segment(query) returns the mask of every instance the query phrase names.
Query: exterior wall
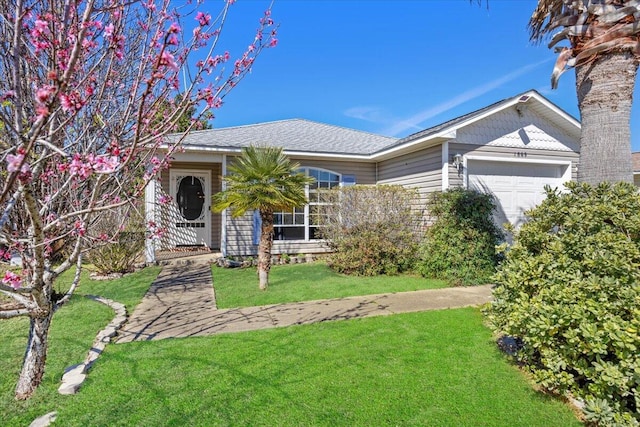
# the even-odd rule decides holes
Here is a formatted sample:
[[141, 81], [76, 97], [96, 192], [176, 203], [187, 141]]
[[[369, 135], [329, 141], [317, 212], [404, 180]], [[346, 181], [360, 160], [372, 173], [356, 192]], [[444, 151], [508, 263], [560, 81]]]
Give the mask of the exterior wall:
[[[579, 143], [575, 138], [562, 131], [560, 127], [555, 125], [548, 119], [542, 117], [531, 109], [526, 108], [519, 111], [515, 107], [498, 112], [485, 119], [458, 130], [455, 141], [449, 143], [449, 157], [459, 153], [464, 156], [475, 155], [511, 159], [518, 161], [534, 160], [565, 161], [570, 160], [572, 164], [571, 176], [574, 181], [577, 176], [577, 168], [579, 153]], [[465, 185], [464, 181], [465, 171], [458, 174], [455, 168], [449, 167], [449, 187]]]
[[[553, 161], [571, 161], [572, 167], [571, 176], [574, 181], [577, 177], [577, 166], [579, 154], [575, 152], [527, 149], [507, 147], [485, 146], [481, 146], [469, 144], [456, 143], [449, 144], [450, 155], [459, 153], [465, 156], [483, 156], [497, 158], [511, 159], [524, 162], [528, 160], [538, 161], [542, 160]], [[466, 171], [461, 170], [460, 175], [453, 167], [449, 167], [449, 187], [464, 186], [466, 185], [465, 181]]]
[[372, 185], [376, 183], [376, 168], [375, 163], [369, 162], [347, 161], [321, 160], [312, 160], [292, 157], [292, 160], [299, 163], [303, 167], [313, 167], [321, 169], [328, 170], [341, 175], [354, 175], [356, 179], [356, 184]]
[[[488, 157], [518, 161], [571, 161], [571, 178], [576, 179], [579, 147], [575, 137], [568, 134], [548, 116], [544, 116], [544, 111], [526, 108], [526, 104], [494, 113], [478, 122], [459, 128], [445, 146], [439, 144], [375, 163], [366, 161], [340, 160], [316, 160], [306, 157], [290, 157], [304, 167], [314, 167], [344, 175], [353, 175], [357, 184], [388, 184], [416, 188], [420, 196], [420, 203], [423, 208], [429, 193], [442, 191], [443, 187], [465, 186], [466, 170], [457, 171], [452, 164], [453, 155]], [[226, 218], [226, 253], [230, 256], [257, 254], [257, 247], [254, 243], [254, 223], [252, 213], [239, 218]], [[222, 190], [222, 166], [219, 159], [206, 163], [198, 160], [197, 156], [171, 165], [177, 169], [205, 169], [211, 171], [213, 193]], [[274, 241], [273, 254], [286, 253], [290, 254], [327, 252], [328, 248], [320, 241]], [[213, 248], [220, 249], [222, 236], [221, 214], [212, 214], [211, 221], [212, 230], [211, 239]], [[169, 171], [162, 174], [161, 187], [166, 193], [169, 189]], [[443, 165], [443, 152], [446, 157], [447, 166]], [[443, 181], [443, 167], [446, 175]], [[640, 184], [639, 174], [636, 183]]]
[[420, 196], [420, 200], [423, 205], [428, 194], [435, 191], [440, 191], [442, 187], [442, 150], [441, 145], [432, 147], [401, 156], [378, 163], [378, 184], [401, 185], [410, 188], [417, 188]]
[[548, 119], [542, 117], [532, 109], [525, 109], [518, 112], [515, 107], [497, 112], [489, 117], [459, 129], [456, 135], [456, 141], [462, 143], [495, 147], [501, 147], [572, 152], [579, 152], [579, 143], [575, 138], [563, 131], [560, 127], [555, 125]]
[[253, 244], [253, 213], [248, 213], [243, 216], [236, 218], [232, 218], [229, 216], [227, 220], [227, 243], [226, 252], [228, 256], [251, 255], [255, 255], [257, 252], [257, 245]]
[[[221, 175], [222, 165], [219, 163], [212, 163], [208, 164], [200, 163], [191, 163], [175, 162], [170, 166], [174, 169], [199, 170], [207, 170], [211, 171], [211, 185], [212, 195], [220, 191], [222, 186]], [[221, 214], [217, 213], [211, 213], [211, 249], [220, 250], [221, 246]], [[161, 193], [169, 195], [170, 190], [170, 172], [167, 170], [162, 172], [160, 181]], [[171, 249], [168, 240], [162, 239], [159, 247], [164, 250]], [[163, 227], [169, 227], [167, 216], [163, 214], [161, 222]]]
[[[229, 218], [227, 231], [228, 235], [227, 252], [227, 256], [257, 256], [258, 246], [253, 240], [254, 234], [253, 213], [248, 213], [240, 218]], [[305, 254], [310, 253], [323, 253], [329, 251], [328, 247], [321, 241], [315, 240], [311, 241], [292, 240], [288, 241], [273, 241], [272, 254], [276, 255], [285, 253], [293, 255], [301, 253]]]
[[[237, 218], [229, 218], [227, 222], [227, 256], [252, 256], [257, 254], [258, 247], [254, 242], [254, 234], [253, 213]], [[375, 184], [375, 164], [368, 162], [323, 160], [313, 160], [302, 158], [291, 157], [292, 161], [299, 163], [301, 167], [312, 167], [327, 170], [342, 175], [354, 175], [357, 184]], [[309, 241], [293, 240], [274, 241], [272, 254], [324, 253], [329, 251], [328, 247], [321, 241], [315, 240]]]

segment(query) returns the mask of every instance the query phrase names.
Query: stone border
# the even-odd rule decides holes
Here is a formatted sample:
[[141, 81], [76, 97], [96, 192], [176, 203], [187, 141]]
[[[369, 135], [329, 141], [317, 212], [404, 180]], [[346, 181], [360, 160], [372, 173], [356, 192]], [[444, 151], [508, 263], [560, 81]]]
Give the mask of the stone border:
[[63, 395], [69, 395], [77, 393], [80, 387], [86, 378], [87, 373], [93, 364], [102, 353], [108, 344], [122, 326], [127, 320], [127, 313], [124, 304], [105, 298], [97, 296], [87, 295], [88, 298], [106, 305], [110, 307], [115, 311], [116, 315], [112, 321], [102, 330], [97, 335], [83, 362], [77, 365], [73, 365], [67, 368], [62, 378], [62, 383], [58, 389], [58, 392]]

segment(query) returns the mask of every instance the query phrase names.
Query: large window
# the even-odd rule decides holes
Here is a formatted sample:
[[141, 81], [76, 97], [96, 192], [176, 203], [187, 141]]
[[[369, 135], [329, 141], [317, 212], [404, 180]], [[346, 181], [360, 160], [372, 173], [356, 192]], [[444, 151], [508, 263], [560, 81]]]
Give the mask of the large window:
[[297, 208], [288, 212], [276, 212], [274, 216], [274, 240], [308, 240], [319, 239], [318, 228], [319, 230], [321, 206], [326, 203], [323, 199], [323, 190], [327, 190], [335, 188], [340, 185], [341, 175], [329, 171], [313, 168], [303, 168], [300, 170], [316, 180], [307, 187], [306, 191], [309, 202], [304, 208]]

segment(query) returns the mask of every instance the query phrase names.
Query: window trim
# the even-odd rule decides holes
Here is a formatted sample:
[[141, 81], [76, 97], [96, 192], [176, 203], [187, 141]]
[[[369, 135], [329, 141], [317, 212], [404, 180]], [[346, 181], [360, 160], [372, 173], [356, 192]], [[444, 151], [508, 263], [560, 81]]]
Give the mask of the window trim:
[[[299, 227], [298, 225], [275, 224], [275, 216], [274, 219], [274, 242], [290, 242], [295, 243], [306, 242], [304, 243], [313, 242], [321, 242], [323, 239], [310, 239], [310, 205], [320, 205], [320, 203], [315, 203], [311, 202], [310, 197], [311, 192], [310, 185], [306, 184], [305, 187], [305, 196], [309, 202], [304, 205], [304, 220], [303, 224], [304, 230], [304, 239], [293, 239], [289, 240], [283, 239], [277, 239], [275, 235], [275, 228], [280, 227], [290, 228]], [[338, 183], [338, 187], [343, 187], [343, 174], [328, 169], [311, 166], [304, 166], [297, 169], [300, 172], [304, 172], [306, 176], [311, 176], [309, 171], [314, 170], [321, 172], [326, 172], [336, 176]], [[291, 214], [295, 215], [294, 213], [295, 209], [292, 209]], [[281, 213], [286, 213], [284, 212], [274, 212], [274, 214]]]

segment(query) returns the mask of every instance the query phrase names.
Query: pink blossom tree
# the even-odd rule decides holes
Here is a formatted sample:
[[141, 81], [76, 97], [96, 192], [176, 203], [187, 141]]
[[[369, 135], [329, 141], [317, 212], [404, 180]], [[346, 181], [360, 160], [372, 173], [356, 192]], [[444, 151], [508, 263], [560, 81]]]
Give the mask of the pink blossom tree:
[[[42, 380], [47, 353], [48, 333], [54, 312], [71, 296], [78, 285], [83, 254], [95, 246], [114, 239], [119, 229], [109, 234], [93, 229], [99, 216], [129, 206], [144, 193], [145, 186], [163, 168], [168, 166], [169, 156], [180, 147], [181, 138], [173, 139], [168, 151], [158, 149], [168, 141], [164, 136], [177, 130], [179, 121], [187, 114], [194, 114], [193, 125], [222, 104], [224, 97], [250, 70], [261, 51], [278, 43], [269, 7], [257, 23], [257, 31], [249, 40], [247, 49], [236, 58], [220, 49], [219, 43], [222, 29], [233, 0], [219, 3], [221, 9], [214, 15], [198, 9], [214, 3], [172, 2], [168, 0], [0, 0], [0, 76], [0, 244], [0, 255], [7, 258], [20, 256], [19, 268], [6, 268], [0, 275], [0, 292], [14, 301], [0, 312], [0, 318], [29, 316], [30, 331], [23, 364], [15, 392], [17, 399], [29, 398]], [[56, 294], [53, 284], [57, 277], [67, 269], [75, 269], [74, 279], [68, 290]], [[156, 120], [161, 109], [164, 120]]]

